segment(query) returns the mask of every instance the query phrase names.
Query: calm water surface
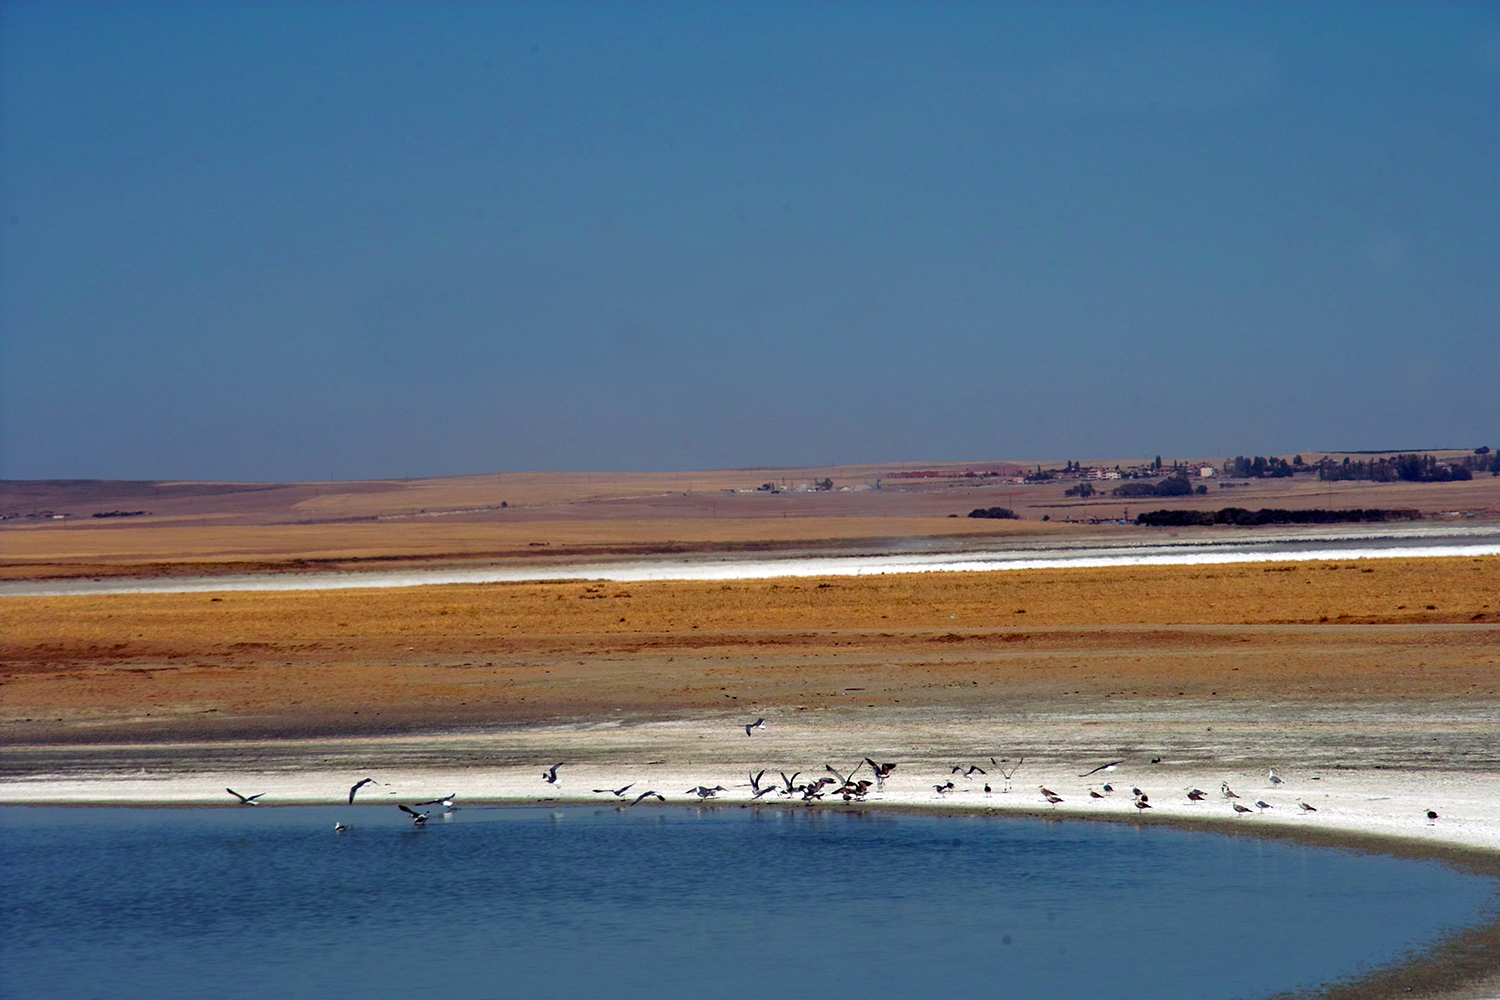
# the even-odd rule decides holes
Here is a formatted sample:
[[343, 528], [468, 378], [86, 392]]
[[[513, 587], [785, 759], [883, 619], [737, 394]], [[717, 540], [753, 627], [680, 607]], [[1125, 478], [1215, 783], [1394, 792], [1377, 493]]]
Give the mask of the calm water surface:
[[[432, 990], [446, 997], [740, 997], [746, 992], [825, 997], [969, 997], [1182, 998], [1254, 997], [1355, 973], [1481, 917], [1497, 904], [1496, 884], [1437, 865], [1214, 835], [1128, 825], [740, 809], [465, 809], [418, 830], [393, 807], [185, 810], [0, 808], [0, 995], [11, 997], [394, 997]], [[353, 826], [345, 835], [331, 832], [335, 817]]]

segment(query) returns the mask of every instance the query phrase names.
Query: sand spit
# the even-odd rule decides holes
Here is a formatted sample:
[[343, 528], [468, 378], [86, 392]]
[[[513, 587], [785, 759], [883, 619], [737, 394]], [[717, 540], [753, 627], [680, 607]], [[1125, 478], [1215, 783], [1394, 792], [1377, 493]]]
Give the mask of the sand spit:
[[[711, 804], [803, 802], [801, 794], [754, 797], [749, 775], [765, 770], [762, 787], [799, 772], [794, 784], [854, 771], [872, 778], [862, 758], [897, 762], [896, 772], [853, 803], [1083, 818], [1222, 822], [1250, 832], [1263, 827], [1345, 833], [1500, 853], [1500, 774], [1489, 760], [1468, 755], [1454, 767], [1363, 766], [1358, 759], [1341, 759], [1336, 733], [1327, 751], [1310, 744], [1297, 748], [1282, 729], [1257, 742], [1274, 756], [1231, 746], [1206, 732], [1196, 748], [1166, 734], [1161, 718], [1128, 725], [1088, 720], [1111, 731], [1080, 740], [1069, 736], [1077, 719], [958, 719], [923, 713], [925, 717], [874, 724], [824, 719], [773, 720], [749, 738], [737, 716], [639, 724], [602, 722], [415, 737], [62, 747], [10, 747], [0, 804], [196, 806], [234, 804], [223, 788], [265, 793], [266, 806], [345, 803], [350, 783], [368, 775], [380, 783], [359, 793], [359, 805], [410, 802], [456, 792], [463, 805], [617, 803], [592, 789], [633, 785], [633, 791], [656, 790], [672, 803], [703, 803], [692, 789], [722, 785]], [[1355, 728], [1386, 731], [1420, 729], [1432, 720], [1405, 718], [1380, 722], [1375, 711], [1359, 710]], [[1492, 740], [1497, 724], [1480, 709], [1471, 717], [1445, 716], [1449, 728], [1471, 728], [1473, 741]], [[562, 762], [556, 787], [542, 780], [542, 770]], [[1142, 749], [1148, 733], [1177, 750]], [[845, 804], [828, 786], [815, 805]], [[1150, 810], [1137, 809], [1132, 788], [1146, 792]], [[1112, 770], [1083, 774], [1114, 759], [1124, 760]], [[1246, 731], [1230, 727], [1224, 735], [1237, 744]], [[1204, 802], [1187, 799], [1192, 787], [1207, 793]], [[1043, 786], [1063, 799], [1054, 805], [1042, 796]], [[1240, 796], [1233, 801], [1222, 794], [1224, 784]], [[1233, 811], [1234, 801], [1251, 808], [1250, 814]]]
[[1424, 527], [1415, 528], [1266, 535], [1254, 540], [1240, 536], [1204, 541], [1165, 540], [1156, 544], [1098, 545], [1055, 545], [981, 550], [766, 557], [715, 556], [627, 561], [531, 564], [389, 571], [281, 573], [139, 579], [127, 577], [0, 582], [0, 597], [406, 588], [419, 586], [597, 580], [621, 583], [742, 581], [818, 577], [862, 577], [898, 574], [1010, 572], [1028, 570], [1169, 566], [1204, 566], [1266, 563], [1446, 557], [1480, 557], [1500, 555], [1500, 529], [1480, 526], [1451, 529]]

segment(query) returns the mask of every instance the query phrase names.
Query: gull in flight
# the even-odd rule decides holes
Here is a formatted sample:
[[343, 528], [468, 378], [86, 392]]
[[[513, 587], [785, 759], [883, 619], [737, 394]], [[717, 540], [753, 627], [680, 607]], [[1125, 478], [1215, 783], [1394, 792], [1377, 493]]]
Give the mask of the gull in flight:
[[954, 783], [950, 780], [944, 784], [936, 784], [933, 786], [938, 794], [943, 794], [951, 790], [955, 787]]
[[375, 783], [375, 779], [371, 778], [365, 778], [356, 783], [350, 788], [348, 796], [348, 803], [352, 804], [358, 790], [366, 785]]
[[424, 806], [441, 805], [450, 810], [454, 808], [454, 801], [456, 797], [455, 793], [442, 798], [415, 803], [416, 806]]
[[702, 800], [715, 796], [718, 791], [727, 790], [722, 786], [715, 786], [711, 788], [706, 786], [700, 786], [689, 790], [683, 794], [696, 794]]
[[999, 769], [1005, 781], [1005, 787], [1002, 791], [1009, 791], [1013, 777], [1021, 765], [1024, 761], [1024, 757], [1019, 758], [1010, 770], [1006, 771], [1002, 766], [1007, 760], [997, 761], [992, 757], [992, 764]]
[[1079, 775], [1080, 778], [1087, 777], [1102, 771], [1111, 772], [1115, 770], [1117, 766], [1125, 762], [1124, 760], [1119, 760], [1103, 764], [1086, 773]]
[[801, 773], [796, 771], [789, 779], [784, 772], [779, 772], [785, 785], [784, 794], [789, 795], [793, 794], [797, 789], [793, 784], [795, 780]]
[[257, 800], [262, 797], [265, 793], [259, 793], [248, 797], [240, 794], [232, 789], [226, 788], [227, 792], [237, 798], [242, 805], [255, 806], [259, 804]]
[[1136, 800], [1134, 804], [1138, 810], [1143, 810], [1152, 808], [1148, 801], [1143, 797]]
[[622, 797], [625, 792], [633, 786], [634, 782], [618, 789], [593, 789], [593, 793], [607, 793], [612, 794], [617, 797]]
[[665, 802], [665, 797], [653, 790], [647, 790], [634, 799], [629, 806], [634, 806], [653, 796], [660, 802]]
[[412, 817], [414, 826], [419, 827], [425, 826], [429, 816], [429, 812], [419, 812], [401, 803], [398, 808]]
[[557, 770], [564, 764], [561, 761], [542, 773], [542, 779], [550, 784], [556, 785], [558, 782]]
[[745, 725], [744, 727], [747, 737], [751, 735], [754, 730], [765, 728], [765, 719], [762, 717], [753, 722]]

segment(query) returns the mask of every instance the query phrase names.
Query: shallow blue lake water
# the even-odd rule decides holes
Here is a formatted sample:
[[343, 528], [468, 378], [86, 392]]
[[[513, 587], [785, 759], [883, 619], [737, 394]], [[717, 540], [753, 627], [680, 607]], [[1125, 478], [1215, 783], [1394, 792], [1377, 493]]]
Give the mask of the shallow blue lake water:
[[[0, 995], [11, 997], [394, 997], [432, 990], [446, 997], [730, 997], [752, 991], [816, 997], [1159, 998], [1255, 997], [1352, 974], [1479, 918], [1497, 903], [1496, 883], [1439, 865], [1225, 836], [1127, 825], [770, 809], [465, 809], [418, 830], [393, 807], [190, 810], [0, 808]], [[352, 825], [345, 835], [332, 832], [335, 817]]]

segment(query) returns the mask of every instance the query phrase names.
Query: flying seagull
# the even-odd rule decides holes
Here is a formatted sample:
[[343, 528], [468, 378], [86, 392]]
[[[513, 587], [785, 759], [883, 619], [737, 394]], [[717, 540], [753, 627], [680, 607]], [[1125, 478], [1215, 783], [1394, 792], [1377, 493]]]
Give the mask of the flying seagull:
[[543, 780], [554, 785], [558, 783], [557, 770], [564, 764], [560, 761], [542, 774]]
[[401, 803], [398, 808], [412, 817], [414, 826], [419, 827], [425, 826], [429, 816], [429, 812], [419, 812]]
[[424, 806], [441, 805], [449, 809], [454, 808], [454, 801], [456, 797], [455, 793], [439, 799], [415, 803], [416, 806]]
[[237, 798], [242, 805], [255, 806], [259, 804], [257, 800], [266, 793], [259, 793], [248, 797], [240, 794], [232, 789], [226, 788], [227, 792]]
[[376, 779], [370, 778], [365, 778], [356, 783], [350, 788], [348, 796], [348, 803], [352, 804], [358, 790], [368, 784], [374, 784]]
[[942, 794], [951, 790], [955, 787], [953, 782], [951, 780], [943, 784], [936, 784], [933, 786], [938, 794]]
[[706, 786], [700, 786], [689, 790], [683, 794], [697, 794], [702, 800], [715, 796], [718, 791], [727, 790], [722, 786], [715, 786], [711, 788]]
[[765, 725], [765, 721], [764, 717], [760, 717], [755, 722], [747, 724], [744, 726], [747, 737], [751, 735], [753, 730], [763, 729]]
[[615, 795], [617, 797], [622, 797], [625, 792], [632, 787], [634, 782], [618, 789], [593, 789], [593, 793], [607, 793]]
[[991, 757], [993, 763], [1000, 771], [1007, 785], [1004, 790], [1008, 791], [1012, 780], [1024, 760], [1024, 756], [1017, 759], [1015, 764], [1008, 772], [1001, 765], [1007, 761], [996, 762]]
[[1254, 805], [1262, 812], [1268, 808], [1273, 808], [1273, 806], [1263, 800], [1257, 800]]
[[646, 799], [654, 796], [659, 802], [666, 802], [664, 796], [652, 790], [647, 790], [641, 794], [630, 803], [631, 807], [637, 805]]
[[882, 781], [897, 767], [896, 763], [884, 763], [878, 764], [870, 758], [866, 757], [863, 762], [868, 764], [874, 772], [878, 781]]
[[751, 790], [758, 795], [761, 792], [760, 779], [766, 774], [764, 769], [755, 774], [749, 774]]
[[779, 772], [785, 785], [784, 794], [791, 795], [797, 790], [793, 784], [796, 778], [800, 775], [800, 771], [794, 773], [789, 779], [784, 772]]
[[1079, 775], [1080, 778], [1090, 776], [1101, 771], [1111, 772], [1119, 765], [1125, 762], [1124, 760], [1119, 760], [1103, 764], [1086, 773]]

